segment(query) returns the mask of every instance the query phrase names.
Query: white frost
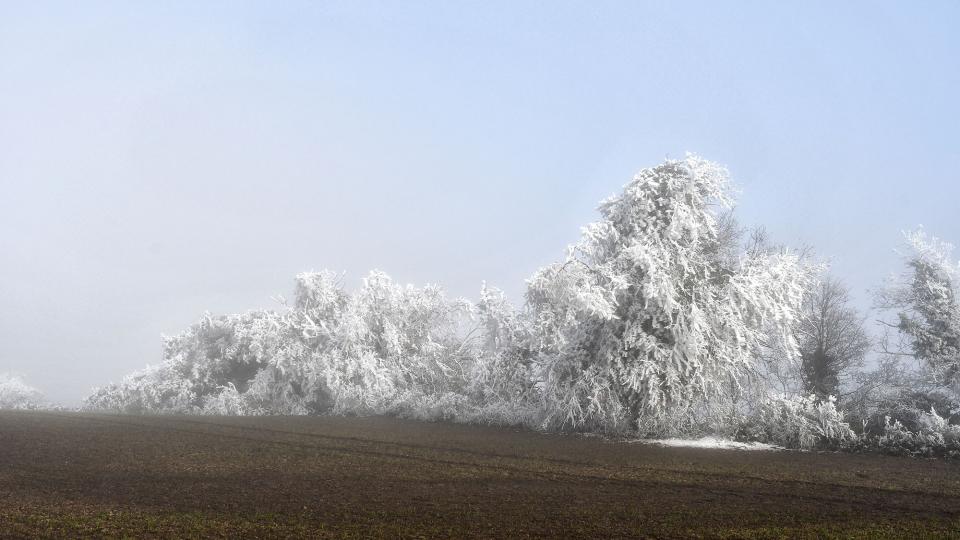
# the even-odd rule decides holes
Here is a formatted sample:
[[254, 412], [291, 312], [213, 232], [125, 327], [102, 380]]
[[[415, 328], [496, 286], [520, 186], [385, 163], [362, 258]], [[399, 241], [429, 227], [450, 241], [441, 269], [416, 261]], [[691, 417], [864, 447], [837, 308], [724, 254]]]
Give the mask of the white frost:
[[706, 448], [713, 449], [756, 450], [764, 450], [769, 451], [782, 450], [782, 448], [774, 445], [756, 442], [740, 442], [710, 436], [695, 440], [674, 438], [668, 439], [641, 439], [630, 442], [671, 447]]

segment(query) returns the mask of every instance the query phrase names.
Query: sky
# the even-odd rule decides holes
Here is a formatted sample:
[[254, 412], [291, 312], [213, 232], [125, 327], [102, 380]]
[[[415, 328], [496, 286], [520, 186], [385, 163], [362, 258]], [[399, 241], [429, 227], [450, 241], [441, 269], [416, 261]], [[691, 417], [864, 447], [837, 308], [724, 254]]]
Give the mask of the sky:
[[203, 315], [277, 307], [277, 295], [290, 295], [296, 273], [327, 268], [345, 273], [348, 286], [357, 286], [371, 269], [381, 269], [403, 283], [440, 283], [453, 296], [476, 298], [483, 280], [521, 301], [526, 277], [559, 257], [596, 215], [597, 202], [619, 190], [639, 169], [693, 152], [726, 165], [739, 189], [738, 217], [746, 227], [764, 226], [777, 242], [811, 246], [851, 288], [857, 305], [868, 308], [871, 291], [900, 266], [901, 231], [919, 226], [948, 241], [960, 242], [960, 35], [958, 2], [402, 2], [0, 2], [0, 372], [16, 373], [60, 403], [76, 406], [94, 388], [161, 360], [161, 334], [176, 334]]

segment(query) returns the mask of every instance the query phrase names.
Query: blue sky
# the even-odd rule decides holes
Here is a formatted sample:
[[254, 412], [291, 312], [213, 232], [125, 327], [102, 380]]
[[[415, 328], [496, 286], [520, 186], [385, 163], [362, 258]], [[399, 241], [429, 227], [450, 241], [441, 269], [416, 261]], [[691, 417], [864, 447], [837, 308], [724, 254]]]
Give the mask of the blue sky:
[[728, 165], [741, 191], [738, 213], [745, 226], [764, 225], [776, 241], [812, 245], [853, 289], [859, 306], [870, 305], [867, 291], [896, 269], [900, 231], [923, 224], [930, 233], [960, 243], [960, 104], [960, 4], [953, 2], [577, 2], [161, 2], [2, 2], [0, 14], [0, 371], [19, 373], [54, 399], [76, 404], [93, 387], [160, 359], [160, 333], [176, 333], [207, 311], [222, 313], [275, 305], [270, 296], [288, 294], [298, 271], [326, 268], [345, 271], [352, 286], [375, 267], [406, 283], [443, 283], [451, 294], [475, 297], [483, 279], [520, 298], [525, 280], [536, 268], [562, 256], [601, 199], [617, 191], [638, 169], [691, 151]]

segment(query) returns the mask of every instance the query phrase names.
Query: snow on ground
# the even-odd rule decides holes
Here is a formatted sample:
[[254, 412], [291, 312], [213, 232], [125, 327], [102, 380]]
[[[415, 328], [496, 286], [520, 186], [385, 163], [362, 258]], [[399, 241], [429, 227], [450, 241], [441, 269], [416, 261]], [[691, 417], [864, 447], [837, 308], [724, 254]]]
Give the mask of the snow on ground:
[[714, 437], [707, 436], [696, 440], [688, 439], [642, 439], [631, 442], [647, 444], [653, 444], [662, 446], [677, 447], [702, 448], [723, 449], [750, 450], [782, 450], [779, 446], [756, 442], [740, 442]]

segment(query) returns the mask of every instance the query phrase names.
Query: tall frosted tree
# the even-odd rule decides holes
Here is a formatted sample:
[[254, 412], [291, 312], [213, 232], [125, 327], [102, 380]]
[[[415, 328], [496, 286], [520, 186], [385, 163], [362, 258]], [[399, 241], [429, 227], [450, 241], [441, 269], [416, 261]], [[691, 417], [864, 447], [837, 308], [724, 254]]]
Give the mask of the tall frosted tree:
[[892, 311], [896, 314], [896, 321], [888, 324], [899, 332], [900, 343], [888, 353], [915, 357], [938, 384], [951, 387], [956, 391], [960, 388], [960, 307], [957, 300], [957, 281], [960, 265], [952, 260], [952, 246], [919, 230], [904, 235], [910, 251], [906, 257], [906, 272], [892, 279], [877, 297], [878, 307]]
[[719, 257], [724, 239], [717, 216], [733, 205], [728, 174], [723, 167], [695, 156], [640, 171], [621, 193], [600, 204], [601, 219], [585, 228], [580, 242], [570, 247], [567, 259], [538, 271], [530, 281], [527, 296], [534, 322], [538, 351], [538, 370], [546, 425], [593, 429], [663, 431], [680, 430], [718, 400], [730, 398], [754, 371], [754, 353], [768, 335], [778, 336], [786, 350], [797, 352], [790, 331], [815, 269], [790, 252], [753, 251], [736, 257]]

